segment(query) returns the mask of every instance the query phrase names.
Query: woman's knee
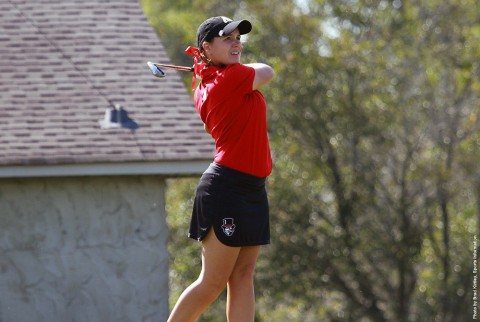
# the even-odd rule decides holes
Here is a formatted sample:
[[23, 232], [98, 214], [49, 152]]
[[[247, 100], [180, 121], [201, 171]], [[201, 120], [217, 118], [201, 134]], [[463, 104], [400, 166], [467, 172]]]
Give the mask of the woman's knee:
[[248, 283], [253, 282], [253, 280], [255, 272], [255, 263], [251, 263], [253, 264], [247, 264], [243, 265], [240, 267], [236, 267], [233, 271], [229, 279], [229, 283], [233, 283], [237, 282], [244, 283]]
[[202, 289], [204, 294], [207, 294], [215, 298], [224, 290], [227, 284], [227, 281], [222, 279], [216, 279], [201, 277], [197, 280], [197, 283], [198, 287]]

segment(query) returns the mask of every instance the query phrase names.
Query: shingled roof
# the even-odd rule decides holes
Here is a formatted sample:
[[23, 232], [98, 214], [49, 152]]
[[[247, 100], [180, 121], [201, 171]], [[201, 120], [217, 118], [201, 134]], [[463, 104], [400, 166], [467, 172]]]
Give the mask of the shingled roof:
[[[89, 165], [102, 164], [110, 166], [130, 163], [139, 164], [160, 162], [203, 161], [211, 159], [213, 150], [212, 139], [206, 134], [193, 106], [191, 97], [176, 71], [167, 71], [168, 75], [164, 80], [153, 77], [145, 62], [150, 60], [166, 63], [170, 63], [163, 46], [135, 0], [86, 0], [7, 0], [0, 3], [0, 170], [4, 167]], [[101, 129], [99, 122], [113, 104], [120, 104], [141, 127], [135, 131], [123, 128]]]

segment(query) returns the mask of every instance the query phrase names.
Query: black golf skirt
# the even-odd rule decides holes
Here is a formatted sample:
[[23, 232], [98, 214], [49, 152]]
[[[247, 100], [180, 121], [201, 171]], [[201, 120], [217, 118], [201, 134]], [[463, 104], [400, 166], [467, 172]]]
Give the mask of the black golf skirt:
[[204, 172], [197, 187], [188, 237], [201, 241], [207, 234], [212, 227], [217, 237], [224, 245], [236, 247], [268, 244], [270, 242], [269, 209], [268, 200], [265, 185], [266, 178], [256, 177], [212, 162], [208, 169]]

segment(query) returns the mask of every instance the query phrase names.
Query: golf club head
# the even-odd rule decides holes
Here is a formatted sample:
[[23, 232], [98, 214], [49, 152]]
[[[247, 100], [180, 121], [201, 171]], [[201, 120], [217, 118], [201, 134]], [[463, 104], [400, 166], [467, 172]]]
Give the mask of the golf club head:
[[162, 78], [166, 77], [166, 74], [159, 68], [153, 63], [151, 62], [147, 62], [147, 64], [151, 71], [153, 75], [157, 77]]

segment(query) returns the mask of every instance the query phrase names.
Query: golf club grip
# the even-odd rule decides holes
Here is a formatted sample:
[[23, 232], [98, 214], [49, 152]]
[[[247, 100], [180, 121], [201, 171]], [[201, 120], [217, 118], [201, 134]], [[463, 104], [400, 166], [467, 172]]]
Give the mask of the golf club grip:
[[164, 64], [154, 63], [155, 66], [160, 67], [168, 68], [173, 69], [184, 71], [194, 72], [193, 71], [193, 67], [180, 66]]

